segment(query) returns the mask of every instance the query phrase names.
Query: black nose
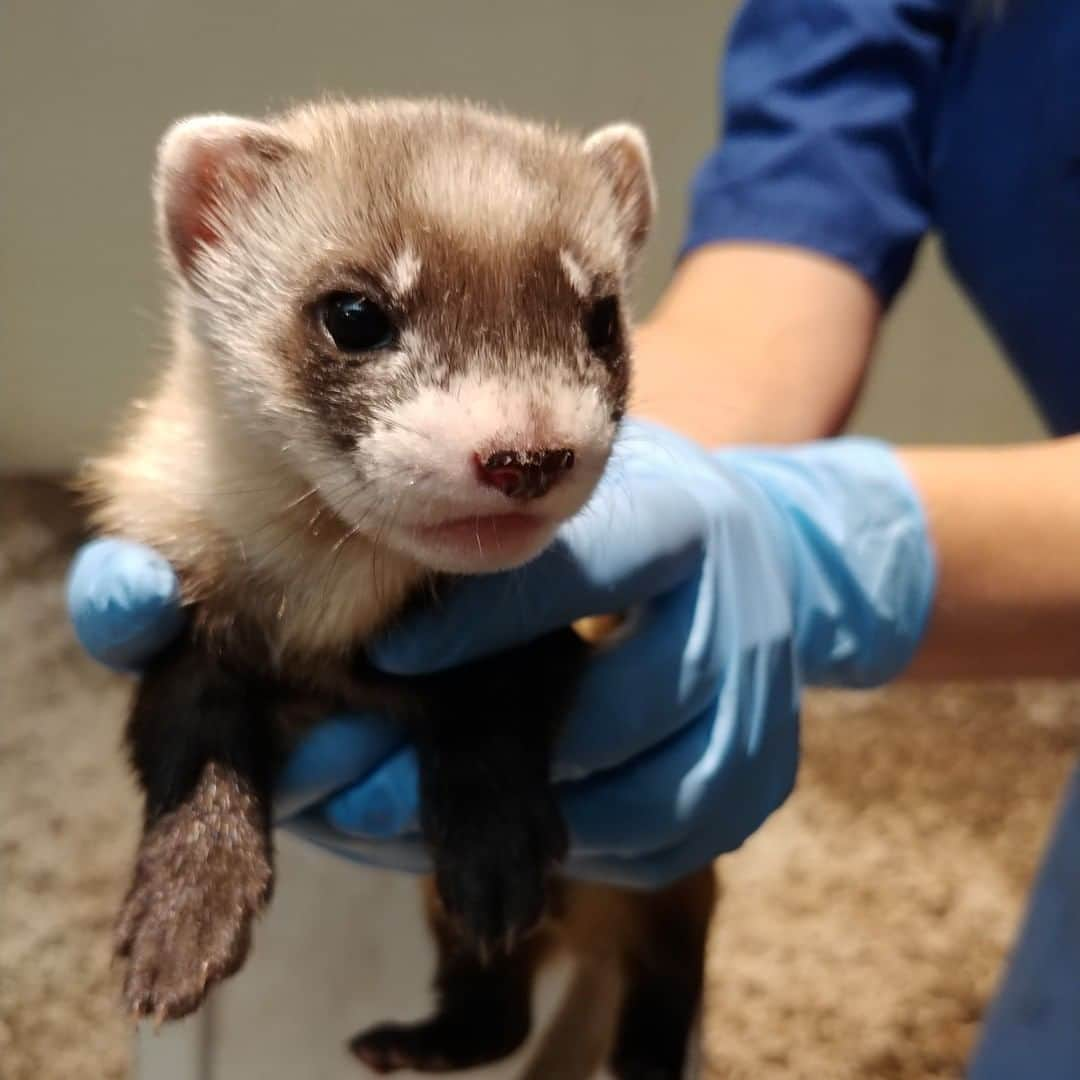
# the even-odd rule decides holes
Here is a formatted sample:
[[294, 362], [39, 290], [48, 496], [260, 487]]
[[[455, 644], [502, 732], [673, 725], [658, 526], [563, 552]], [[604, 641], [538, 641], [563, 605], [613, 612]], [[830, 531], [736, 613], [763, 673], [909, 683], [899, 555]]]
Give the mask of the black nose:
[[485, 457], [477, 454], [476, 461], [479, 479], [483, 484], [496, 488], [510, 498], [525, 500], [536, 498], [545, 494], [559, 479], [573, 468], [575, 457], [573, 449], [563, 449], [531, 451], [498, 451]]

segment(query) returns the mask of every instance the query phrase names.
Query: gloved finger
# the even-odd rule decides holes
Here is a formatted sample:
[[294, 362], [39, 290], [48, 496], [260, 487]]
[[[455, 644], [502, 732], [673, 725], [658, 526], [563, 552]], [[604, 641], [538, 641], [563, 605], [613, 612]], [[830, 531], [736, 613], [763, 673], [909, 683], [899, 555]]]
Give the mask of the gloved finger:
[[331, 718], [313, 729], [287, 759], [278, 780], [274, 806], [275, 818], [279, 822], [321, 802], [331, 795], [356, 783], [359, 779], [371, 776], [404, 743], [404, 734], [399, 724], [379, 715], [344, 715]]
[[665, 887], [713, 860], [709, 856], [697, 863], [686, 850], [691, 845], [685, 844], [640, 858], [628, 857], [571, 856], [566, 866], [566, 876], [574, 880], [593, 882], [628, 889], [649, 891]]
[[[684, 876], [741, 847], [784, 802], [793, 789], [795, 770], [791, 769], [783, 780], [783, 770], [778, 770], [779, 784], [751, 793], [740, 809], [725, 817], [711, 814], [674, 845], [639, 855], [598, 855], [572, 850], [566, 869], [567, 875], [575, 879], [597, 881], [622, 887], [652, 889], [664, 887]], [[731, 806], [738, 803], [737, 793], [732, 792]]]
[[721, 677], [718, 658], [722, 655], [712, 638], [720, 630], [707, 609], [714, 603], [712, 596], [703, 596], [701, 576], [695, 576], [643, 608], [629, 637], [611, 649], [599, 651], [588, 665], [555, 752], [554, 775], [557, 781], [578, 780], [596, 772], [612, 769], [657, 746], [698, 716], [715, 696]]
[[420, 836], [408, 836], [389, 841], [381, 841], [343, 835], [327, 822], [319, 808], [303, 812], [282, 826], [285, 831], [334, 855], [369, 866], [388, 870], [418, 874], [432, 873], [431, 860]]
[[768, 736], [757, 748], [744, 754], [741, 761], [733, 755], [734, 767], [718, 771], [709, 783], [690, 800], [697, 805], [685, 818], [688, 828], [674, 830], [672, 843], [652, 850], [633, 851], [634, 843], [613, 844], [615, 850], [603, 852], [574, 847], [567, 868], [568, 876], [637, 888], [659, 888], [707, 864], [720, 855], [738, 849], [786, 800], [794, 788], [798, 761], [797, 712], [789, 711], [773, 719]]
[[322, 809], [325, 821], [345, 837], [381, 840], [394, 839], [419, 830], [419, 780], [416, 754], [413, 746], [404, 746], [377, 767], [365, 780], [349, 787], [327, 800]]
[[90, 541], [77, 552], [67, 578], [67, 599], [69, 614], [78, 640], [93, 659], [116, 670], [133, 671], [144, 665], [179, 633], [185, 619], [180, 605], [179, 582], [170, 564], [153, 550], [142, 545], [112, 538]]
[[462, 581], [447, 593], [443, 601], [391, 628], [368, 648], [372, 660], [385, 671], [406, 675], [438, 671], [526, 642], [585, 616], [626, 611], [651, 598], [661, 595], [696, 574], [705, 552], [706, 522], [700, 505], [689, 492], [672, 484], [669, 476], [651, 475], [623, 481], [616, 477], [604, 483], [586, 508], [562, 528], [554, 544], [534, 561], [517, 570]]
[[715, 745], [731, 732], [716, 732], [714, 705], [671, 738], [614, 770], [595, 775], [585, 780], [560, 786], [560, 800], [570, 833], [572, 849], [577, 857], [598, 856], [639, 856], [671, 846], [685, 834], [697, 805], [696, 795], [705, 769], [715, 767], [718, 754]]
[[[745, 657], [726, 672], [720, 694], [696, 720], [660, 746], [618, 768], [563, 787], [561, 795], [573, 843], [580, 855], [639, 857], [677, 845], [694, 831], [706, 828], [718, 852], [737, 845], [785, 798], [793, 781], [798, 755], [798, 698], [794, 688], [791, 651], [781, 642]], [[788, 694], [776, 694], [776, 686], [793, 688]]]
[[567, 865], [567, 876], [629, 888], [646, 889], [663, 888], [721, 857], [738, 849], [782, 803], [790, 791], [790, 787], [783, 797], [761, 803], [761, 811], [753, 814], [754, 825], [748, 825], [746, 817], [740, 816], [729, 822], [716, 822], [715, 827], [696, 830], [673, 846], [638, 856], [583, 856], [571, 858]]

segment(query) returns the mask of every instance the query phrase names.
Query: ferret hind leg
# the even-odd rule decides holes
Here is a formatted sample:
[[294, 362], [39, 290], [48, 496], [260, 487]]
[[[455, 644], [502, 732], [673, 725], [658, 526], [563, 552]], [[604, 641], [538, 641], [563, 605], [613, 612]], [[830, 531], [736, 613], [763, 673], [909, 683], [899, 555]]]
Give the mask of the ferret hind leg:
[[455, 925], [446, 916], [431, 881], [425, 883], [427, 915], [439, 955], [435, 983], [437, 1005], [434, 1014], [422, 1022], [407, 1024], [383, 1023], [360, 1033], [348, 1044], [352, 1053], [374, 1071], [384, 1074], [399, 1069], [439, 1072], [479, 1067], [506, 1058], [523, 1044], [532, 1026], [531, 1002], [536, 969], [545, 947], [544, 935], [532, 935], [512, 948], [485, 961], [463, 941]]

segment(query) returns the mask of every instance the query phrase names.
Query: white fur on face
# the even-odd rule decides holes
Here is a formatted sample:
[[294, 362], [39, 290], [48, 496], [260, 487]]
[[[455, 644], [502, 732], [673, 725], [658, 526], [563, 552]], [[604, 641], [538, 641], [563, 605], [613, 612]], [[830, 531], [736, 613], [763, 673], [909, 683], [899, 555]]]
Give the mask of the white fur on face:
[[[471, 374], [453, 377], [446, 387], [424, 386], [414, 397], [386, 412], [358, 445], [355, 484], [342, 483], [342, 462], [324, 495], [343, 517], [433, 569], [482, 572], [506, 565], [498, 552], [473, 552], [467, 564], [445, 562], [445, 556], [428, 549], [416, 535], [416, 529], [468, 518], [513, 513], [536, 515], [545, 522], [533, 550], [515, 553], [514, 564], [530, 559], [549, 541], [556, 527], [583, 507], [604, 468], [616, 428], [599, 388], [572, 384], [559, 374], [532, 380], [496, 375]], [[531, 451], [570, 448], [575, 454], [575, 467], [539, 499], [518, 503], [479, 481], [475, 463], [500, 450]]]
[[582, 265], [568, 249], [564, 248], [559, 253], [560, 263], [572, 288], [578, 296], [584, 299], [589, 295], [590, 287], [590, 280], [589, 275]]
[[391, 291], [400, 302], [414, 287], [418, 279], [422, 264], [421, 260], [414, 250], [410, 248], [404, 248], [395, 258], [391, 266], [389, 278], [389, 284]]

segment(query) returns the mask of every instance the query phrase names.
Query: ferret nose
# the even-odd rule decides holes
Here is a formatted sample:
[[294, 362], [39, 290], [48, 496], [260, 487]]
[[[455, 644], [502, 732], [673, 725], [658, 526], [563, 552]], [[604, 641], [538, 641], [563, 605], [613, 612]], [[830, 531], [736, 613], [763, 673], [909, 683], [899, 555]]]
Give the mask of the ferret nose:
[[478, 454], [476, 458], [478, 476], [482, 484], [496, 488], [510, 498], [522, 500], [534, 499], [543, 495], [562, 477], [572, 469], [575, 462], [575, 455], [572, 449], [563, 448], [550, 450], [528, 451], [498, 451], [483, 457]]

